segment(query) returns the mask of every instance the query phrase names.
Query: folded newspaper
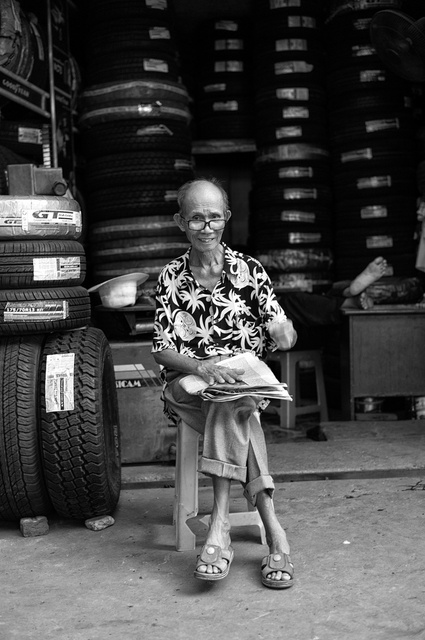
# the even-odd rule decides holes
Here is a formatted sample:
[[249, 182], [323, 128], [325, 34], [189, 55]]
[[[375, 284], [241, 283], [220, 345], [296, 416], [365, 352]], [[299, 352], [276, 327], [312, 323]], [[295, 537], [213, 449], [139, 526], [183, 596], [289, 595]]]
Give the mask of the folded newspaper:
[[252, 395], [281, 400], [292, 400], [287, 390], [287, 385], [277, 379], [266, 363], [250, 352], [244, 352], [228, 358], [219, 362], [219, 366], [237, 369], [243, 369], [242, 380], [234, 383], [227, 383], [210, 385], [199, 376], [191, 374], [182, 379], [180, 383], [184, 390], [193, 395], [199, 395], [204, 399], [219, 402], [231, 401], [247, 395]]

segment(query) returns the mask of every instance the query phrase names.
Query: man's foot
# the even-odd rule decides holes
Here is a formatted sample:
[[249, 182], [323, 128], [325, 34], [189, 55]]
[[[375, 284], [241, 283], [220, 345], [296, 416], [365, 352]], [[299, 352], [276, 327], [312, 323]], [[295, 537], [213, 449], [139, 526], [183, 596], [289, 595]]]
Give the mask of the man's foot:
[[262, 583], [267, 587], [280, 589], [284, 588], [288, 588], [292, 586], [294, 581], [294, 568], [289, 555], [284, 553], [270, 553], [269, 555], [264, 557], [262, 561], [261, 571], [262, 575]]
[[344, 291], [344, 295], [349, 296], [358, 296], [369, 286], [381, 278], [385, 274], [387, 267], [387, 262], [381, 255], [372, 261], [351, 283], [349, 287]]
[[359, 295], [351, 297], [346, 298], [341, 306], [341, 309], [361, 309], [366, 310], [370, 309], [374, 306], [374, 302], [372, 298], [368, 296], [366, 290]]
[[216, 545], [207, 545], [207, 544], [202, 547], [200, 555], [198, 556], [196, 570], [195, 568], [194, 576], [199, 579], [213, 581], [223, 579], [228, 575], [234, 554], [233, 548], [230, 545], [228, 549], [223, 549]]
[[[233, 558], [233, 550], [230, 544], [230, 523], [216, 519], [216, 521], [210, 523], [210, 527], [207, 536], [205, 544], [201, 549], [201, 553], [198, 559], [194, 576], [199, 577], [197, 574], [205, 574], [212, 576], [220, 574], [227, 569], [227, 573]], [[225, 556], [229, 555], [223, 552], [229, 552], [230, 558]], [[221, 550], [221, 554], [216, 551]]]

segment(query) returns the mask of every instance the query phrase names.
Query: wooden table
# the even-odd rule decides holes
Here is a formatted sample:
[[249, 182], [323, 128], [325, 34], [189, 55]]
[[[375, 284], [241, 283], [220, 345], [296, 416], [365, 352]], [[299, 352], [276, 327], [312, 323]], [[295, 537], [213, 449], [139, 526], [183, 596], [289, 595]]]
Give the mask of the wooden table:
[[341, 344], [341, 379], [342, 407], [344, 418], [352, 421], [355, 417], [355, 398], [367, 397], [425, 396], [425, 307], [422, 303], [415, 305], [377, 305], [370, 310], [344, 309], [344, 313]]

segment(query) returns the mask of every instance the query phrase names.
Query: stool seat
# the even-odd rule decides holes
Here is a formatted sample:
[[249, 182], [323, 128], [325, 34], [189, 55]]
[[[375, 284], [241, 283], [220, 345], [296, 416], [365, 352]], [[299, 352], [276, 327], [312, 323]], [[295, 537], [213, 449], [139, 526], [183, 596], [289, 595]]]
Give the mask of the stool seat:
[[[180, 421], [177, 430], [175, 488], [173, 520], [175, 527], [176, 551], [194, 550], [196, 546], [196, 536], [187, 524], [188, 519], [194, 517], [198, 514], [198, 463], [199, 441], [200, 435], [183, 421]], [[247, 502], [249, 511], [229, 513], [230, 526], [258, 526], [262, 544], [266, 544], [265, 530], [257, 509]], [[210, 516], [208, 514], [199, 520], [205, 524], [208, 524]]]
[[[291, 429], [295, 428], [297, 416], [315, 413], [320, 413], [320, 421], [328, 421], [328, 416], [327, 403], [322, 364], [322, 356], [320, 350], [291, 350], [289, 351], [275, 351], [269, 355], [268, 360], [277, 361], [280, 365], [280, 381], [287, 384], [289, 394], [293, 397], [292, 401], [284, 400], [280, 401], [280, 424], [281, 428]], [[300, 362], [308, 362], [313, 365], [315, 372], [316, 396], [316, 401], [309, 404], [301, 404], [300, 383]]]

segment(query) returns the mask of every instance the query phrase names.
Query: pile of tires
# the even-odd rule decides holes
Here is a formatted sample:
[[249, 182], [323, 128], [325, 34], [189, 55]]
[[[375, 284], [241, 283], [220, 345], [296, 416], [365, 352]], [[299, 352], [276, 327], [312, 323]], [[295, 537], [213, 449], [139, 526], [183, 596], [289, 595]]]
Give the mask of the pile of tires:
[[273, 0], [261, 0], [255, 4], [254, 19], [254, 84], [256, 119], [255, 137], [257, 153], [253, 171], [249, 228], [251, 250], [267, 269], [276, 289], [286, 291], [293, 289], [318, 292], [328, 289], [332, 282], [332, 200], [326, 118], [325, 59], [322, 38], [323, 4], [312, 0], [300, 0], [296, 3], [284, 3]]
[[384, 255], [389, 265], [387, 276], [406, 277], [414, 275], [416, 207], [416, 163], [414, 139], [415, 127], [411, 85], [390, 71], [380, 59], [371, 42], [370, 25], [373, 15], [380, 9], [399, 9], [401, 4], [396, 0], [377, 0], [349, 2], [334, 2], [326, 22], [327, 64], [327, 89], [329, 98], [330, 138], [335, 219], [336, 275], [338, 279], [350, 279], [362, 270], [364, 266], [378, 255]]
[[254, 135], [254, 123], [251, 58], [250, 51], [250, 39], [246, 22], [242, 19], [222, 19], [218, 18], [201, 25], [202, 39], [199, 58], [195, 61], [196, 69], [196, 96], [194, 114], [194, 134], [197, 139], [225, 139], [229, 140], [252, 139]]
[[154, 286], [159, 272], [169, 259], [183, 253], [188, 246], [185, 236], [172, 221], [172, 216], [177, 210], [177, 189], [194, 175], [191, 152], [189, 95], [180, 78], [180, 60], [173, 33], [173, 12], [168, 0], [159, 2], [124, 0], [93, 0], [87, 10], [88, 36], [86, 40], [86, 71], [80, 103], [80, 128], [83, 151], [86, 159], [85, 176], [89, 230], [90, 276], [91, 284], [97, 284], [108, 279], [140, 270], [150, 275], [146, 287]]
[[57, 512], [64, 517], [83, 519], [111, 513], [117, 504], [120, 488], [120, 458], [118, 413], [111, 351], [103, 332], [90, 326], [91, 312], [89, 293], [83, 286], [86, 273], [86, 260], [83, 246], [77, 241], [81, 234], [81, 209], [75, 200], [51, 196], [0, 196], [0, 520], [14, 520]]

